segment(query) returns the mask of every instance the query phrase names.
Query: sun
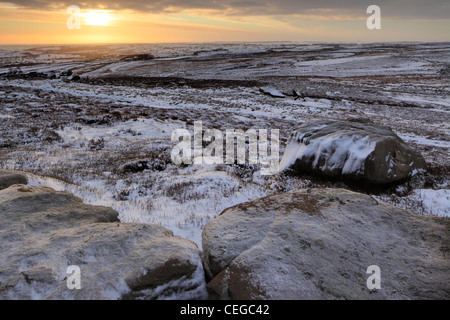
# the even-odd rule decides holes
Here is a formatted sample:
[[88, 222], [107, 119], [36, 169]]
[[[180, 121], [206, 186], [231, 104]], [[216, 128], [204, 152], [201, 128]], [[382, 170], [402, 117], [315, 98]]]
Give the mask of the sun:
[[107, 11], [103, 11], [95, 10], [96, 11], [91, 11], [87, 13], [83, 14], [84, 19], [86, 25], [95, 26], [107, 26], [113, 18], [113, 16], [108, 12]]

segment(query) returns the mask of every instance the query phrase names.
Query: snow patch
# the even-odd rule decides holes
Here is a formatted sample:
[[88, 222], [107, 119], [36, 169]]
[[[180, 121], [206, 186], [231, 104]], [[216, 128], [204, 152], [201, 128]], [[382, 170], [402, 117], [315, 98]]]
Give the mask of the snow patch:
[[413, 197], [417, 197], [421, 200], [425, 213], [438, 216], [445, 217], [450, 217], [450, 190], [446, 189], [437, 190], [427, 189], [418, 189], [413, 191]]

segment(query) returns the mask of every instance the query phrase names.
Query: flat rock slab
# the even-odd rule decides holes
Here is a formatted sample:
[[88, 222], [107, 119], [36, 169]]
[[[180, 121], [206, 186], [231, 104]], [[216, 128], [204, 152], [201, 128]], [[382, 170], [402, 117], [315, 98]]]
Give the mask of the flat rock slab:
[[266, 95], [276, 98], [285, 98], [285, 95], [278, 90], [274, 88], [266, 87], [264, 88], [259, 88], [260, 92], [261, 92]]
[[288, 144], [280, 165], [280, 170], [290, 169], [299, 174], [316, 174], [326, 177], [376, 185], [385, 185], [403, 181], [422, 171], [426, 170], [426, 163], [422, 155], [411, 148], [388, 127], [368, 122], [358, 121], [346, 121], [322, 120], [302, 125], [293, 131], [289, 139]]
[[15, 184], [27, 184], [27, 179], [25, 175], [20, 173], [20, 172], [5, 170], [0, 170], [0, 190], [5, 189]]
[[[159, 226], [119, 222], [117, 212], [109, 208], [86, 205], [79, 198], [64, 192], [56, 192], [49, 188], [20, 185], [15, 185], [0, 191], [0, 299], [161, 299], [172, 298], [189, 299], [204, 298], [206, 294], [201, 256], [201, 252], [194, 243], [173, 235], [171, 231]], [[68, 289], [67, 282], [76, 283], [68, 269], [72, 265], [80, 267], [80, 277], [81, 289]]]
[[[235, 206], [224, 211], [221, 215], [207, 223], [202, 235], [205, 269], [211, 281], [207, 285], [211, 299], [232, 299], [450, 299], [450, 261], [449, 257], [450, 241], [450, 219], [417, 215], [390, 205], [378, 202], [370, 196], [341, 189], [311, 189], [290, 193], [278, 194]], [[367, 274], [368, 266], [377, 265], [381, 272], [381, 289], [369, 288], [366, 283], [371, 274]]]

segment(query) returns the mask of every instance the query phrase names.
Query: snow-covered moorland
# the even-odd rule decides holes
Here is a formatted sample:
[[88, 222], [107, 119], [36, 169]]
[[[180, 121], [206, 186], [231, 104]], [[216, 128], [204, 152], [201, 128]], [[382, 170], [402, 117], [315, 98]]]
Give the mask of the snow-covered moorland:
[[[450, 44], [335, 44], [310, 45], [290, 43], [236, 44], [209, 44], [106, 46], [85, 47], [83, 51], [73, 46], [67, 47], [0, 48], [0, 168], [28, 171], [31, 184], [47, 186], [68, 191], [82, 198], [86, 203], [104, 205], [117, 209], [121, 222], [141, 222], [161, 225], [201, 246], [201, 231], [206, 223], [227, 207], [282, 191], [291, 191], [314, 186], [343, 187], [342, 183], [316, 179], [308, 176], [296, 177], [285, 175], [262, 176], [257, 165], [175, 165], [170, 158], [172, 148], [171, 133], [181, 127], [192, 131], [194, 121], [202, 121], [204, 129], [280, 129], [280, 157], [284, 152], [287, 139], [295, 126], [316, 120], [329, 119], [367, 118], [375, 123], [388, 126], [414, 149], [422, 153], [427, 163], [428, 172], [413, 180], [377, 194], [376, 198], [422, 214], [449, 216], [449, 146], [450, 102], [449, 98]], [[125, 55], [151, 53], [156, 59], [140, 61], [123, 61]], [[57, 75], [70, 69], [78, 78]]]

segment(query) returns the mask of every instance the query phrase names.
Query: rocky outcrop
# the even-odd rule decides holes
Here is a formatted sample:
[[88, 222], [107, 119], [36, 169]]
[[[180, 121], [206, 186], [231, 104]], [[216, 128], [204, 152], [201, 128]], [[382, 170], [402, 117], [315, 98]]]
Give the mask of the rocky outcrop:
[[[159, 226], [119, 222], [117, 211], [104, 207], [86, 205], [78, 198], [65, 192], [56, 192], [49, 188], [15, 184], [0, 191], [0, 299], [161, 299], [170, 298], [189, 299], [204, 298], [206, 292], [200, 251], [194, 243], [173, 235], [171, 231]], [[81, 289], [69, 289], [67, 285], [68, 281], [76, 283], [68, 266], [79, 266]]]
[[[375, 200], [370, 196], [341, 189], [311, 189], [290, 193], [278, 194], [235, 206], [224, 211], [215, 219], [207, 223], [202, 236], [205, 268], [210, 280], [207, 286], [211, 298], [230, 299], [450, 299], [449, 271], [450, 220], [446, 218], [420, 216]], [[368, 267], [373, 265], [380, 267], [381, 289], [368, 288], [367, 282], [371, 274], [367, 274]]]
[[284, 155], [280, 165], [280, 170], [292, 169], [296, 174], [312, 173], [329, 178], [333, 178], [365, 184], [384, 185], [402, 181], [410, 178], [415, 174], [426, 169], [426, 162], [420, 154], [412, 149], [388, 127], [362, 121], [342, 121], [326, 120], [306, 124], [293, 131], [290, 138]]
[[25, 175], [15, 171], [0, 170], [0, 190], [5, 189], [15, 184], [27, 184], [27, 179]]
[[28, 79], [33, 80], [52, 79], [56, 79], [58, 78], [66, 82], [71, 81], [77, 81], [82, 78], [78, 75], [73, 73], [73, 71], [69, 69], [69, 70], [58, 72], [52, 70], [41, 72], [36, 71], [32, 71], [27, 73], [22, 72], [19, 67], [19, 69], [13, 69], [6, 73], [0, 74], [0, 76], [5, 77], [8, 79]]
[[153, 55], [149, 54], [140, 54], [136, 55], [126, 56], [121, 59], [123, 61], [136, 61], [147, 60], [151, 60], [155, 58]]

